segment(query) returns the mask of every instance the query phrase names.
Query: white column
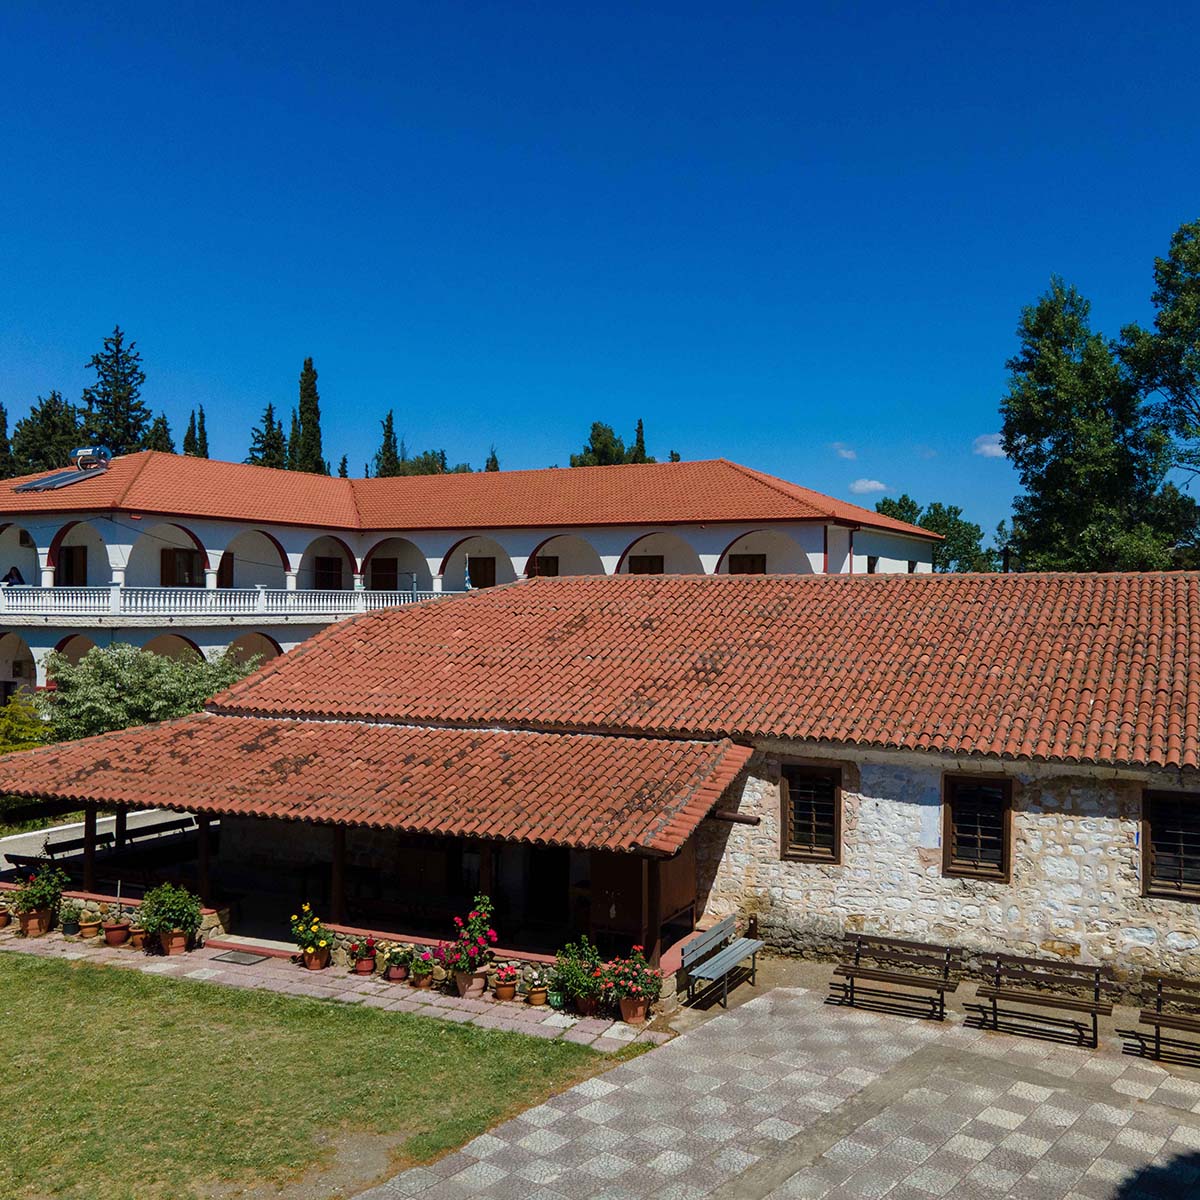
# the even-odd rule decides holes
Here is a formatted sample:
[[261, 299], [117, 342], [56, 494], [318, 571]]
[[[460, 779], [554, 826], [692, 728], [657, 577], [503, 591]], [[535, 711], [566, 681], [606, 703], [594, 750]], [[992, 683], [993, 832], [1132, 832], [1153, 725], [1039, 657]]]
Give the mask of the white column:
[[294, 570], [287, 570], [285, 573], [285, 590], [293, 592], [297, 590], [298, 571]]
[[111, 567], [111, 585], [122, 588], [125, 584], [125, 567]]
[[361, 573], [356, 572], [353, 576], [353, 590], [358, 591], [363, 591], [365, 587], [364, 578]]
[[218, 569], [209, 567], [205, 567], [205, 586], [207, 590], [216, 590], [218, 585]]
[[46, 588], [50, 588], [54, 587], [55, 581], [55, 568], [51, 566], [42, 566], [40, 569], [41, 583], [41, 587]]
[[437, 574], [432, 577], [432, 591], [439, 593], [443, 591], [443, 575]]

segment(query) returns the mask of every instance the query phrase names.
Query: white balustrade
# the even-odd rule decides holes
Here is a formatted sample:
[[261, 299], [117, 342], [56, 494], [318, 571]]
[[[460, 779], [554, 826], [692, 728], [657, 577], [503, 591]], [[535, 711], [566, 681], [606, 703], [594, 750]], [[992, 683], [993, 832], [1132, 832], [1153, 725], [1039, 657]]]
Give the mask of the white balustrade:
[[114, 587], [50, 587], [0, 586], [0, 614], [65, 617], [123, 615], [132, 617], [309, 616], [315, 619], [332, 618], [441, 598], [455, 593], [426, 591], [336, 591], [265, 589], [238, 589]]

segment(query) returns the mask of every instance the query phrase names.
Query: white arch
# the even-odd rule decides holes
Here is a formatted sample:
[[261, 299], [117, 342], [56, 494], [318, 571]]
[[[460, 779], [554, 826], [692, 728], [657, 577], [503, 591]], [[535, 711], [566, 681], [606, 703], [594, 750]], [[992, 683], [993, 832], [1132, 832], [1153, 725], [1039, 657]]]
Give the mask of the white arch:
[[[358, 571], [358, 561], [345, 541], [335, 535], [322, 535], [311, 541], [302, 555], [297, 575], [298, 587], [307, 590], [315, 589], [320, 581], [325, 590], [350, 590], [354, 588]], [[317, 569], [317, 558], [336, 559], [341, 561], [340, 587], [331, 587], [327, 578], [318, 577]]]
[[286, 554], [275, 539], [258, 529], [245, 529], [229, 541], [223, 552], [219, 569], [227, 586], [235, 588], [251, 588], [261, 585], [270, 589], [283, 589], [286, 582]]
[[163, 552], [178, 552], [179, 578], [190, 580], [188, 586], [204, 587], [208, 556], [199, 538], [185, 526], [170, 522], [157, 522], [142, 530], [130, 548], [125, 571], [125, 585], [132, 587], [159, 587], [163, 581]]
[[33, 692], [38, 682], [38, 671], [33, 654], [27, 642], [19, 634], [8, 632], [0, 636], [0, 703], [4, 703], [17, 691]]
[[37, 547], [31, 534], [23, 527], [16, 524], [7, 524], [0, 532], [0, 578], [8, 574], [12, 567], [16, 568], [25, 584], [35, 586], [40, 583], [40, 565]]
[[642, 535], [627, 546], [621, 557], [617, 573], [630, 574], [630, 559], [662, 559], [662, 574], [703, 574], [704, 570], [698, 552], [679, 534], [667, 531], [658, 531]]
[[365, 586], [372, 590], [394, 590], [407, 591], [414, 587], [422, 592], [432, 590], [432, 574], [426, 557], [411, 540], [398, 536], [389, 536], [374, 544], [367, 552], [363, 559], [363, 573]]
[[716, 569], [717, 574], [742, 573], [731, 571], [731, 558], [738, 556], [752, 556], [762, 559], [766, 574], [813, 574], [813, 567], [808, 555], [795, 538], [782, 530], [763, 529], [751, 531], [741, 535], [730, 542], [721, 556]]
[[[562, 575], [604, 575], [605, 569], [600, 554], [591, 543], [578, 534], [560, 534], [549, 537], [539, 544], [527, 558], [526, 574], [529, 578], [542, 573]], [[555, 569], [551, 572], [542, 572], [538, 566], [538, 559], [550, 560]]]
[[[487, 575], [494, 568], [495, 584], [512, 583], [517, 578], [511, 557], [498, 542], [488, 536], [474, 535], [463, 539], [447, 554], [443, 570], [444, 588], [449, 591], [461, 590], [467, 587], [467, 566], [469, 560], [481, 560], [472, 577], [471, 586], [479, 587], [487, 583]], [[485, 565], [488, 559], [492, 560], [493, 568], [489, 568]]]

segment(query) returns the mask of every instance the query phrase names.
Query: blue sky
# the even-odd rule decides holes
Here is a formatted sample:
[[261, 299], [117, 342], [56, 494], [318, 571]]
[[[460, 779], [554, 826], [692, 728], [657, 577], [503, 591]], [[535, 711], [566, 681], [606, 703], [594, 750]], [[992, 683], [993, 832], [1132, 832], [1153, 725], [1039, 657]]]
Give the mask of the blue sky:
[[213, 456], [241, 459], [264, 403], [289, 411], [304, 355], [317, 360], [328, 457], [348, 453], [355, 474], [378, 445], [380, 417], [391, 407], [411, 449], [438, 446], [479, 466], [493, 441], [506, 469], [564, 463], [597, 418], [628, 434], [643, 416], [652, 453], [729, 457], [870, 506], [858, 479], [960, 505], [989, 530], [1007, 511], [1016, 483], [1006, 460], [974, 453], [976, 439], [994, 432], [1018, 315], [1058, 271], [1092, 298], [1099, 328], [1149, 317], [1150, 267], [1179, 223], [1200, 216], [1200, 130], [1195, 105], [1200, 16], [1194, 6], [1156, 6], [1150, 16], [1126, 4], [430, 5], [4, 5], [0, 10], [3, 118], [0, 122], [0, 397], [14, 420], [52, 387], [77, 398], [89, 356], [117, 321], [139, 342], [148, 377], [144, 395], [180, 432], [190, 407], [206, 405]]

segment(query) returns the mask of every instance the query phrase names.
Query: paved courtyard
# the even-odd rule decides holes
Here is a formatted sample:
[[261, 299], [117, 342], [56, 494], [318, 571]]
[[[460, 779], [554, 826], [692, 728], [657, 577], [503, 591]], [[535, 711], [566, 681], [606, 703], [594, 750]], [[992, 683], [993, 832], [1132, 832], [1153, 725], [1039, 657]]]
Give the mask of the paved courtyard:
[[702, 1196], [728, 1200], [925, 1200], [946, 1195], [956, 1200], [1131, 1200], [1200, 1197], [1200, 1082], [1122, 1053], [1112, 1042], [1097, 1052], [967, 1028], [958, 1019], [943, 1025], [825, 1006], [822, 993], [778, 988], [509, 1121], [432, 1166], [406, 1171], [359, 1200], [452, 1200], [479, 1195], [494, 1200], [699, 1200]]

